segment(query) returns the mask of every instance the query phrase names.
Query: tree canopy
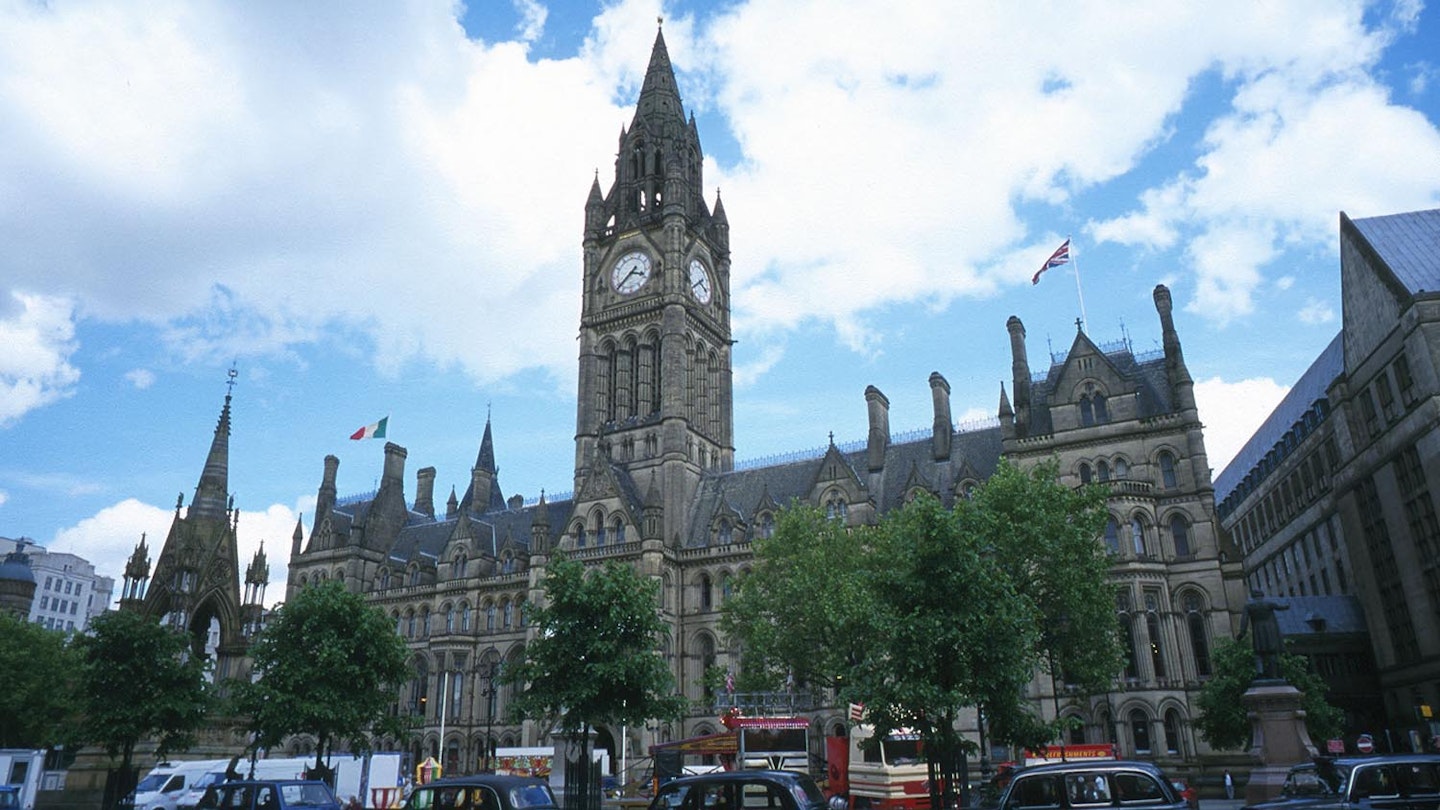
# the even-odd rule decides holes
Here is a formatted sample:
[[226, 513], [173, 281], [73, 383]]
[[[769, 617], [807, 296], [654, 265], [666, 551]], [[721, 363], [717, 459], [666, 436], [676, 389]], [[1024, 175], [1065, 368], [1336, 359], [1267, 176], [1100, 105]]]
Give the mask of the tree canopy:
[[[1242, 697], [1256, 676], [1256, 662], [1250, 644], [1226, 638], [1216, 645], [1214, 653], [1214, 674], [1204, 685], [1196, 702], [1197, 711], [1194, 726], [1211, 746], [1220, 749], [1237, 749], [1247, 747], [1251, 741], [1251, 724]], [[1325, 701], [1326, 685], [1305, 657], [1284, 651], [1280, 657], [1280, 672], [1284, 679], [1301, 692], [1301, 707], [1305, 712], [1306, 726], [1312, 740], [1319, 741], [1341, 736], [1343, 724], [1343, 712]]]
[[666, 629], [657, 612], [658, 582], [641, 576], [632, 567], [613, 561], [589, 570], [578, 561], [557, 554], [548, 565], [545, 582], [546, 603], [542, 606], [527, 605], [529, 620], [538, 629], [522, 660], [504, 670], [502, 681], [522, 688], [510, 707], [521, 718], [551, 722], [567, 733], [581, 732], [605, 724], [643, 725], [649, 719], [678, 717], [685, 708], [684, 700], [675, 695], [673, 677], [658, 652]]
[[38, 749], [76, 742], [78, 714], [77, 672], [80, 662], [64, 633], [49, 629], [0, 610], [0, 683], [5, 684], [0, 690], [0, 748]]
[[511, 703], [511, 713], [520, 718], [539, 721], [547, 728], [558, 728], [576, 743], [578, 773], [566, 767], [566, 807], [597, 807], [594, 779], [589, 770], [589, 731], [599, 726], [642, 725], [649, 719], [676, 719], [685, 709], [685, 700], [674, 692], [673, 676], [659, 652], [666, 628], [657, 612], [659, 583], [614, 560], [593, 569], [557, 553], [549, 562], [544, 583], [546, 598], [544, 606], [527, 605], [528, 618], [537, 631], [520, 661], [503, 669], [501, 680], [522, 690]]
[[[1076, 490], [1058, 484], [1056, 464], [1045, 463], [1028, 472], [1003, 461], [991, 479], [949, 510], [927, 492], [884, 516], [877, 525], [847, 528], [808, 506], [794, 505], [781, 514], [772, 537], [755, 540], [755, 564], [725, 608], [724, 628], [745, 652], [742, 682], [769, 681], [786, 672], [817, 686], [837, 685], [841, 702], [861, 703], [878, 737], [903, 726], [917, 730], [926, 740], [927, 760], [953, 774], [959, 751], [970, 747], [955, 731], [962, 708], [981, 708], [996, 739], [1033, 747], [1054, 740], [1055, 730], [1035, 717], [1024, 693], [1037, 668], [1065, 673], [1067, 682], [1088, 685], [1106, 684], [1121, 667], [1108, 562], [1098, 537], [1105, 521], [1104, 490], [1092, 486]], [[946, 790], [947, 779], [932, 779], [932, 790]]]
[[190, 637], [134, 611], [107, 612], [91, 620], [89, 634], [77, 636], [73, 642], [81, 659], [79, 684], [82, 712], [82, 737], [86, 742], [103, 746], [112, 757], [119, 753], [123, 772], [129, 773], [135, 745], [141, 740], [156, 739], [158, 757], [188, 748], [213, 705], [212, 691], [207, 679], [208, 661], [191, 653]]
[[235, 711], [250, 718], [256, 747], [273, 747], [290, 735], [307, 733], [316, 737], [317, 768], [337, 740], [349, 743], [353, 750], [367, 750], [371, 733], [402, 733], [388, 716], [388, 709], [409, 673], [407, 647], [382, 609], [368, 605], [362, 595], [348, 591], [340, 581], [329, 581], [301, 588], [294, 598], [279, 607], [251, 645], [254, 681], [237, 683], [234, 690]]

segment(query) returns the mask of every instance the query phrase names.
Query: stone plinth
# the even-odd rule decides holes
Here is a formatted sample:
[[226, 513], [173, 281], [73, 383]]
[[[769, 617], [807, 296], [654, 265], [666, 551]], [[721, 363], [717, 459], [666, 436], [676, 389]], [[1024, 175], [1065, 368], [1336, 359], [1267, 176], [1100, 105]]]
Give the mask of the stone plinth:
[[1271, 799], [1279, 795], [1290, 766], [1311, 760], [1318, 754], [1305, 726], [1305, 713], [1301, 706], [1301, 692], [1284, 680], [1256, 680], [1241, 698], [1252, 725], [1252, 745], [1249, 755], [1260, 764], [1252, 770], [1245, 792], [1247, 805]]

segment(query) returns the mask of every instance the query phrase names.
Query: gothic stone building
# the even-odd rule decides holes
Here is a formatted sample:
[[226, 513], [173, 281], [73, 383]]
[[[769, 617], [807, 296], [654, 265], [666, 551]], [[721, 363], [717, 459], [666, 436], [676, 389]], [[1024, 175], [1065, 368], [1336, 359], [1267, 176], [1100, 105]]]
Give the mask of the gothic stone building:
[[[404, 493], [406, 449], [388, 443], [378, 490], [359, 498], [338, 498], [338, 459], [327, 456], [309, 537], [298, 528], [292, 544], [287, 593], [324, 579], [340, 579], [389, 613], [412, 649], [414, 677], [398, 697], [398, 710], [423, 719], [413, 755], [435, 755], [454, 773], [480, 768], [488, 745], [544, 745], [544, 729], [506, 722], [507, 693], [495, 683], [496, 665], [519, 658], [530, 635], [523, 606], [539, 600], [547, 561], [556, 549], [588, 562], [622, 560], [662, 583], [662, 614], [671, 631], [662, 652], [694, 710], [680, 723], [629, 729], [629, 750], [720, 730], [702, 679], [711, 667], [739, 667], [738, 659], [718, 630], [719, 608], [751, 559], [751, 541], [772, 531], [778, 509], [798, 498], [856, 526], [869, 522], [923, 488], [951, 503], [990, 475], [1003, 455], [1025, 464], [1059, 457], [1067, 482], [1109, 481], [1112, 516], [1105, 538], [1115, 559], [1116, 614], [1128, 640], [1129, 661], [1110, 694], [1086, 697], [1037, 677], [1031, 689], [1039, 711], [1078, 716], [1077, 739], [1118, 741], [1125, 753], [1182, 765], [1207, 751], [1190, 726], [1193, 693], [1210, 673], [1210, 645], [1231, 633], [1239, 564], [1217, 541], [1205, 444], [1166, 289], [1155, 289], [1165, 350], [1147, 358], [1123, 346], [1103, 349], [1079, 332], [1068, 354], [1032, 376], [1019, 319], [1010, 319], [1014, 404], [1002, 388], [998, 425], [958, 432], [951, 420], [949, 384], [932, 374], [933, 432], [912, 440], [891, 439], [888, 399], [873, 386], [864, 391], [870, 430], [865, 442], [782, 463], [736, 468], [732, 416], [729, 225], [718, 196], [712, 210], [702, 196], [702, 153], [695, 122], [684, 113], [663, 37], [657, 36], [632, 123], [621, 132], [614, 182], [606, 193], [594, 182], [585, 209], [573, 494], [530, 502], [501, 492], [489, 420], [463, 497], [452, 491], [443, 511], [435, 508], [435, 469], [419, 469], [413, 500]], [[844, 731], [843, 712], [821, 698], [811, 709], [816, 736]], [[620, 729], [600, 729], [598, 744], [618, 752]]]
[[[1250, 586], [1281, 598], [1345, 597], [1360, 602], [1373, 658], [1355, 654], [1321, 667], [1333, 684], [1362, 676], [1377, 683], [1368, 692], [1384, 697], [1350, 713], [1351, 732], [1371, 731], [1381, 749], [1420, 750], [1440, 731], [1435, 715], [1440, 699], [1440, 529], [1432, 480], [1440, 479], [1440, 361], [1440, 250], [1440, 209], [1351, 220], [1341, 213], [1339, 231], [1343, 327], [1219, 478], [1219, 518], [1244, 551], [1244, 571]], [[1321, 631], [1332, 618], [1317, 611]]]

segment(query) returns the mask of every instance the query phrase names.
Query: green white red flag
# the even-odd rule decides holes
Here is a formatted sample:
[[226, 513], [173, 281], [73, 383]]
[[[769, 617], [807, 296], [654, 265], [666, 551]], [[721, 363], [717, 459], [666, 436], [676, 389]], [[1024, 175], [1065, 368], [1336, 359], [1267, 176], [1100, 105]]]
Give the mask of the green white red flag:
[[375, 438], [385, 438], [387, 428], [388, 416], [374, 423], [361, 428], [353, 433], [350, 437], [351, 440], [357, 440]]

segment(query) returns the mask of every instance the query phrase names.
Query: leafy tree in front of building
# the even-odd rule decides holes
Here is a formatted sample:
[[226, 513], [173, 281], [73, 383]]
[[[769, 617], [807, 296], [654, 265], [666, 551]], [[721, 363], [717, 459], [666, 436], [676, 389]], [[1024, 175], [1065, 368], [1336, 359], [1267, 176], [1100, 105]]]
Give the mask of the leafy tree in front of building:
[[76, 742], [79, 694], [76, 688], [78, 660], [64, 633], [49, 629], [0, 610], [0, 697], [0, 748], [33, 749], [47, 748]]
[[368, 750], [371, 735], [399, 736], [405, 731], [388, 711], [402, 683], [410, 676], [406, 645], [382, 610], [367, 603], [362, 595], [348, 591], [340, 581], [329, 581], [301, 588], [295, 597], [278, 608], [252, 643], [253, 679], [233, 685], [233, 707], [238, 714], [250, 718], [255, 748], [275, 747], [292, 734], [311, 734], [316, 740], [316, 772], [325, 773], [324, 759], [337, 743], [345, 743], [352, 750]]
[[1061, 486], [1053, 462], [1027, 472], [1003, 462], [989, 481], [949, 510], [927, 492], [886, 515], [877, 526], [846, 527], [808, 506], [793, 506], [781, 515], [772, 538], [755, 540], [755, 564], [725, 608], [724, 627], [746, 650], [745, 667], [772, 679], [783, 671], [814, 685], [836, 685], [842, 702], [865, 704], [865, 718], [881, 736], [901, 727], [915, 729], [924, 739], [934, 806], [953, 806], [963, 770], [962, 753], [974, 747], [956, 732], [960, 712], [970, 706], [982, 710], [996, 740], [1035, 747], [1053, 740], [1058, 730], [1036, 717], [1024, 693], [1037, 668], [1066, 673], [1066, 680], [1083, 685], [1106, 683], [1121, 667], [1106, 556], [1098, 538], [1105, 519], [1103, 490]]
[[588, 777], [590, 764], [589, 737], [597, 727], [640, 726], [651, 720], [679, 718], [687, 704], [675, 691], [673, 677], [659, 651], [666, 628], [657, 612], [659, 582], [636, 572], [632, 567], [612, 561], [593, 569], [557, 553], [550, 561], [544, 578], [545, 604], [527, 605], [528, 617], [537, 631], [522, 660], [503, 669], [501, 680], [519, 690], [510, 707], [516, 718], [539, 721], [544, 728], [557, 728], [570, 739], [576, 756], [566, 758], [582, 767], [567, 766], [566, 805], [575, 809], [599, 806], [593, 778]]
[[[1211, 746], [1221, 750], [1246, 748], [1251, 742], [1251, 724], [1242, 697], [1250, 687], [1257, 673], [1254, 655], [1249, 642], [1224, 639], [1216, 645], [1214, 653], [1214, 674], [1204, 685], [1197, 700], [1194, 726]], [[1307, 730], [1312, 740], [1319, 741], [1341, 736], [1343, 728], [1343, 712], [1325, 700], [1326, 684], [1304, 656], [1283, 652], [1280, 657], [1280, 671], [1283, 678], [1301, 692], [1301, 707], [1304, 711]]]
[[120, 767], [127, 780], [133, 779], [132, 762], [137, 743], [154, 740], [158, 759], [170, 752], [187, 750], [194, 742], [194, 732], [201, 727], [215, 703], [208, 677], [209, 660], [192, 654], [189, 636], [133, 611], [107, 612], [91, 620], [89, 631], [73, 640], [80, 663], [78, 683], [81, 696], [81, 739], [104, 748], [111, 757], [120, 756]]

